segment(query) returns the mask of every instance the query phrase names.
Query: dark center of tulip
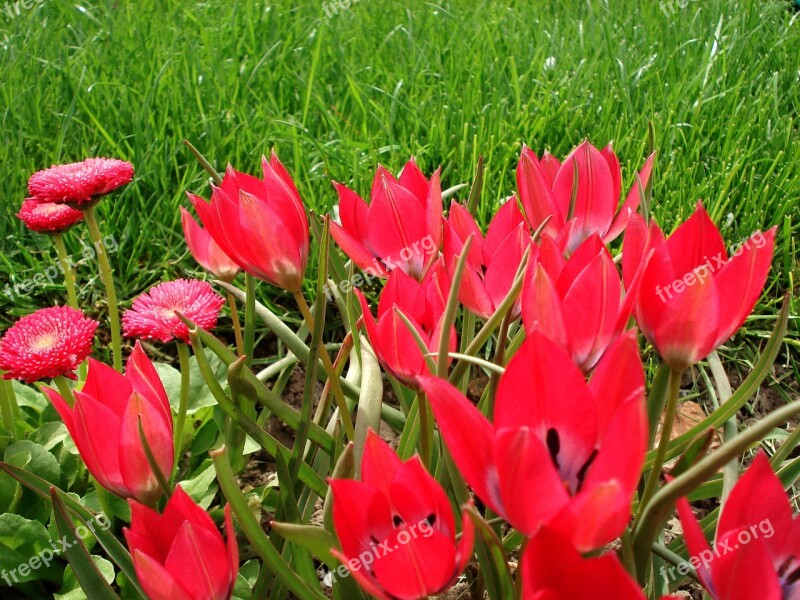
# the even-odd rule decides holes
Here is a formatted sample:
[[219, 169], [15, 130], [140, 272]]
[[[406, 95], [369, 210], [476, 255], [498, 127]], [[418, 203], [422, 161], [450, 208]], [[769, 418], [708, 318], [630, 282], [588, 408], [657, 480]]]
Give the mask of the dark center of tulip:
[[597, 449], [593, 449], [589, 456], [583, 463], [577, 471], [574, 481], [567, 475], [559, 460], [559, 455], [561, 451], [561, 441], [558, 431], [554, 428], [549, 428], [546, 434], [546, 443], [554, 468], [558, 470], [562, 477], [562, 481], [566, 490], [572, 495], [577, 494], [581, 490], [584, 480], [589, 469], [595, 460], [598, 453]]
[[797, 563], [796, 557], [790, 556], [782, 563], [777, 573], [781, 582], [783, 599], [791, 596], [794, 587], [797, 582], [800, 581], [800, 564]]

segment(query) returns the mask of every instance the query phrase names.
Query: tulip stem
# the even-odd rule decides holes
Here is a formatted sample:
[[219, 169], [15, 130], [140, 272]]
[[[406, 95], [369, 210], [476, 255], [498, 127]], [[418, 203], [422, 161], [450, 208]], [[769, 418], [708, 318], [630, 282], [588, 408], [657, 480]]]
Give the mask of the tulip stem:
[[670, 441], [676, 415], [683, 369], [670, 368], [667, 392], [667, 405], [664, 415], [664, 419], [656, 455], [639, 505], [639, 514], [641, 515], [643, 510], [656, 492]]
[[434, 432], [433, 428], [434, 422], [431, 413], [431, 408], [428, 400], [424, 392], [419, 391], [417, 395], [418, 411], [420, 423], [420, 437], [419, 441], [420, 449], [420, 457], [426, 469], [430, 470], [432, 461]]
[[188, 345], [178, 340], [177, 345], [180, 367], [181, 377], [179, 407], [175, 425], [174, 454], [174, 473], [177, 475], [183, 445], [183, 441], [188, 405], [190, 386], [190, 357]]
[[241, 324], [236, 303], [236, 299], [231, 292], [227, 292], [227, 299], [231, 313], [231, 317], [234, 333], [237, 352], [239, 356], [244, 356], [244, 345]]
[[[334, 368], [327, 350], [324, 345], [323, 341], [320, 339], [318, 343], [318, 353], [331, 385], [337, 405], [344, 430], [346, 435], [349, 440], [355, 440], [355, 430], [342, 388], [339, 376]], [[305, 320], [309, 330], [314, 331], [314, 320], [313, 316], [302, 291], [299, 290], [292, 293]]]
[[112, 270], [94, 211], [94, 207], [90, 206], [84, 213], [86, 222], [98, 261], [100, 275], [106, 290], [108, 305], [113, 361], [114, 368], [118, 371], [122, 372], [121, 333], [117, 299]]
[[[513, 319], [513, 309], [505, 313], [498, 335], [498, 339], [494, 358], [494, 362], [497, 366], [502, 367], [505, 360], [505, 354], [508, 337], [509, 328]], [[500, 377], [500, 373], [493, 370], [490, 381], [490, 389], [488, 398], [487, 417], [492, 420], [495, 396]]]
[[62, 233], [57, 231], [51, 235], [53, 240], [64, 277], [68, 303], [73, 308], [79, 308], [75, 284], [75, 274], [70, 264], [67, 254]]
[[256, 278], [249, 273], [245, 273], [245, 324], [243, 342], [243, 351], [246, 358], [246, 364], [249, 368], [252, 364], [255, 341], [256, 311], [255, 309], [256, 303], [255, 293], [256, 287]]
[[64, 400], [71, 408], [75, 406], [75, 397], [72, 389], [66, 378], [62, 375], [57, 375], [53, 380], [60, 394]]

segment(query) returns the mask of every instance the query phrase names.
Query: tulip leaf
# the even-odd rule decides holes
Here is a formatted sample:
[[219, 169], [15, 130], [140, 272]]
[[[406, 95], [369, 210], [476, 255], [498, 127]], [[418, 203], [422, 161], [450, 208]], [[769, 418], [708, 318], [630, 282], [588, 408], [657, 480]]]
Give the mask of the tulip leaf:
[[[493, 600], [507, 600], [515, 597], [513, 584], [509, 569], [504, 546], [491, 527], [478, 512], [475, 507], [470, 505], [465, 508], [465, 512], [472, 520], [483, 543], [488, 560], [478, 561], [483, 571], [487, 586], [487, 591]], [[490, 574], [485, 573], [487, 569], [491, 570]]]
[[[64, 575], [64, 581], [60, 593], [54, 595], [54, 600], [92, 600], [81, 587], [71, 566], [67, 566]], [[109, 584], [113, 582], [115, 578], [114, 564], [100, 556], [95, 555], [91, 555], [91, 558], [98, 570]]]
[[305, 549], [318, 558], [332, 570], [338, 566], [339, 562], [331, 553], [331, 549], [338, 547], [338, 541], [334, 535], [321, 527], [291, 523], [277, 522], [271, 522], [272, 530], [288, 541]]
[[360, 473], [361, 460], [368, 431], [371, 429], [376, 432], [380, 430], [381, 414], [381, 408], [383, 400], [383, 387], [382, 372], [378, 361], [372, 348], [365, 337], [361, 336], [361, 390], [358, 406], [357, 417], [355, 427], [354, 454], [358, 472]]
[[648, 448], [652, 448], [654, 445], [660, 419], [665, 407], [668, 389], [669, 373], [669, 366], [662, 362], [653, 381], [647, 400], [647, 408], [649, 428], [649, 439]]
[[53, 487], [51, 492], [55, 521], [63, 544], [67, 546], [64, 550], [64, 556], [68, 560], [81, 587], [92, 600], [121, 600], [114, 591], [98, 568], [82, 541], [77, 535], [68, 510], [59, 491]]
[[475, 175], [468, 199], [467, 204], [467, 210], [474, 215], [479, 204], [484, 182], [484, 157], [480, 155], [477, 162]]

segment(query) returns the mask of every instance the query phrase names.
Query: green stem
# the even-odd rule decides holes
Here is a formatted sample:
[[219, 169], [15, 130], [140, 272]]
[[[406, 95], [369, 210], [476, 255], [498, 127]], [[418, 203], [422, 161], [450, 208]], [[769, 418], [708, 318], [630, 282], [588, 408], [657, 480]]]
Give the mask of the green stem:
[[246, 288], [245, 286], [245, 323], [243, 343], [243, 350], [246, 357], [246, 364], [248, 367], [252, 364], [255, 341], [256, 312], [255, 308], [256, 304], [255, 292], [256, 286], [256, 278], [246, 272], [245, 277]]
[[65, 402], [71, 407], [75, 407], [75, 397], [72, 389], [68, 381], [62, 374], [54, 378], [53, 381]]
[[[505, 360], [505, 352], [507, 343], [509, 327], [512, 321], [513, 311], [508, 311], [505, 316], [500, 327], [494, 360], [495, 365], [502, 367]], [[497, 371], [493, 371], [491, 376], [489, 398], [487, 410], [487, 416], [491, 421], [494, 408], [494, 401], [501, 374]]]
[[190, 383], [190, 355], [188, 345], [178, 340], [177, 345], [180, 367], [181, 376], [180, 397], [177, 418], [175, 424], [175, 431], [174, 444], [175, 448], [174, 467], [174, 474], [177, 475], [178, 467], [183, 446], [183, 440], [188, 407]]
[[[227, 292], [227, 299], [231, 313], [231, 317], [234, 333], [237, 352], [240, 356], [244, 355], [244, 344], [241, 324], [236, 303], [236, 299], [231, 292]], [[255, 306], [253, 306], [253, 310], [255, 313]]]
[[670, 368], [667, 393], [667, 404], [657, 452], [639, 505], [641, 513], [657, 490], [663, 466], [669, 445], [678, 405], [680, 387], [683, 370]]
[[[16, 438], [14, 424], [14, 411], [13, 406], [17, 403], [13, 391], [13, 387], [7, 385], [7, 380], [2, 380], [0, 383], [0, 409], [2, 412], [2, 417], [4, 428], [14, 437]], [[10, 388], [11, 394], [8, 393]]]
[[90, 206], [85, 212], [85, 218], [98, 260], [101, 278], [105, 286], [108, 304], [113, 360], [113, 365], [116, 370], [121, 372], [122, 368], [121, 337], [121, 332], [116, 292], [114, 284], [112, 270], [94, 211], [94, 207]]
[[[355, 440], [355, 430], [350, 413], [347, 405], [339, 376], [337, 375], [327, 351], [321, 338], [318, 344], [318, 353], [333, 391], [339, 410], [340, 416], [345, 433], [349, 440]], [[306, 300], [301, 290], [292, 293], [309, 329], [313, 331], [314, 327], [314, 319]]]
[[64, 274], [65, 284], [67, 295], [69, 305], [74, 308], [79, 308], [75, 284], [75, 273], [71, 267], [64, 242], [62, 233], [58, 232], [51, 235], [55, 246], [58, 258]]
[[431, 466], [433, 451], [434, 435], [433, 426], [434, 422], [431, 413], [431, 408], [428, 400], [426, 396], [423, 392], [418, 392], [417, 397], [420, 425], [420, 438], [419, 442], [420, 452], [420, 456], [425, 467], [430, 470]]

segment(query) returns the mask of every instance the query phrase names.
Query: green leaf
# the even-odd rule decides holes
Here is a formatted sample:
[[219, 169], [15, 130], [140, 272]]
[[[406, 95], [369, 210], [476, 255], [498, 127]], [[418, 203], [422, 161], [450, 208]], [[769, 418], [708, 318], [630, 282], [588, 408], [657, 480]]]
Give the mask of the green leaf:
[[[186, 414], [194, 414], [203, 408], [216, 405], [214, 397], [206, 385], [195, 357], [191, 358], [190, 365], [189, 406]], [[171, 365], [163, 363], [154, 363], [168, 395], [173, 412], [177, 413], [180, 401], [180, 386], [181, 378], [180, 371]], [[226, 367], [214, 354], [207, 350], [205, 350], [206, 358], [217, 381], [224, 386], [226, 382]]]
[[26, 519], [18, 514], [6, 513], [0, 516], [0, 569], [8, 573], [9, 578], [14, 582], [20, 583], [37, 580], [60, 581], [63, 569], [60, 565], [52, 563], [55, 553], [52, 547], [53, 541], [42, 523]]
[[180, 482], [181, 487], [199, 506], [205, 510], [209, 507], [215, 496], [218, 489], [216, 481], [216, 473], [210, 459], [206, 459], [202, 464], [200, 469], [196, 472], [195, 476], [191, 479]]
[[77, 534], [70, 515], [59, 491], [55, 488], [51, 488], [54, 516], [62, 541], [65, 545], [64, 555], [69, 562], [81, 587], [92, 600], [121, 600], [111, 587], [97, 566], [80, 538]]
[[[91, 600], [81, 588], [79, 583], [71, 566], [67, 566], [64, 576], [64, 582], [59, 593], [54, 595], [54, 600]], [[114, 564], [104, 558], [96, 555], [91, 555], [92, 561], [107, 583], [111, 584], [115, 578]]]

